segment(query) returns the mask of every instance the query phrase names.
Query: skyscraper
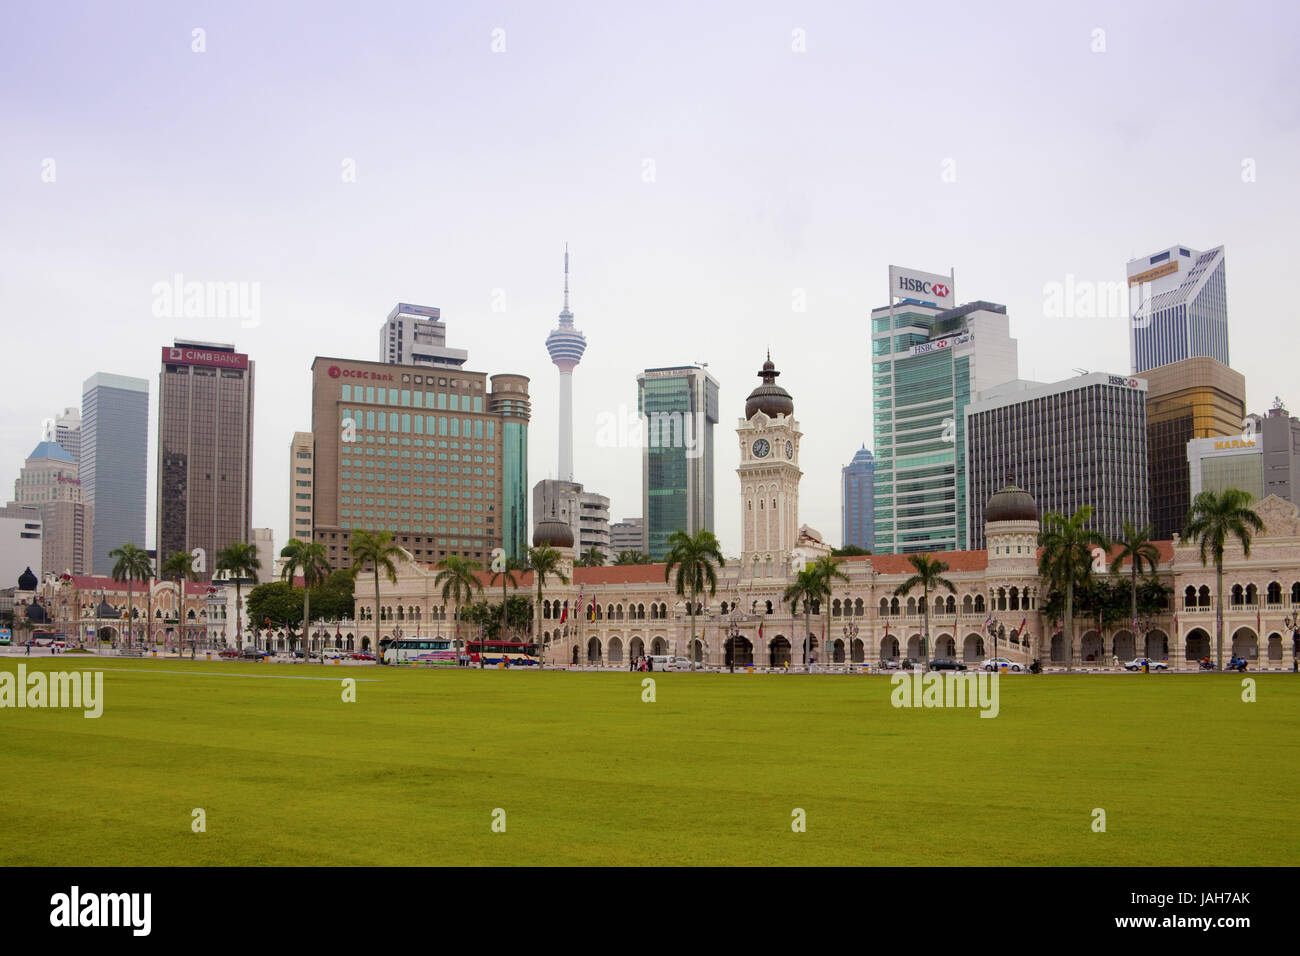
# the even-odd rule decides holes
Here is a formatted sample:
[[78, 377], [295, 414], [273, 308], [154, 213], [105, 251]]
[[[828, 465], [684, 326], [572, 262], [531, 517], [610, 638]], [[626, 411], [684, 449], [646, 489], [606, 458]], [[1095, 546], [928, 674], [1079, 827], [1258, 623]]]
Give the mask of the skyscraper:
[[1224, 250], [1222, 245], [1205, 252], [1177, 245], [1154, 254], [1131, 260], [1126, 267], [1131, 302], [1137, 304], [1131, 322], [1132, 372], [1138, 374], [1153, 368], [1200, 356], [1213, 358], [1226, 366], [1229, 362], [1229, 353]]
[[157, 510], [157, 551], [159, 566], [174, 552], [203, 549], [202, 579], [212, 575], [217, 554], [235, 542], [250, 541], [255, 364], [231, 345], [175, 340], [173, 347], [163, 347], [161, 357], [158, 444]]
[[1193, 439], [1241, 435], [1245, 413], [1245, 377], [1213, 358], [1201, 356], [1147, 370], [1142, 376], [1148, 382], [1147, 413], [1150, 494], [1150, 517], [1156, 538], [1167, 540], [1184, 531], [1191, 502], [1191, 490], [1187, 443]]
[[28, 458], [15, 484], [14, 500], [17, 505], [35, 508], [40, 512], [42, 521], [42, 549], [41, 568], [54, 573], [89, 574], [93, 558], [93, 507], [85, 504], [77, 464], [70, 453], [59, 443], [44, 441], [37, 446]]
[[719, 421], [719, 385], [701, 365], [647, 369], [638, 375], [638, 411], [646, 425], [643, 446], [643, 516], [645, 521], [647, 553], [659, 560], [667, 553], [667, 538], [678, 529], [692, 534], [699, 529], [714, 530], [713, 426]]
[[306, 542], [313, 540], [313, 505], [314, 441], [312, 432], [295, 432], [291, 441], [290, 458], [290, 485], [289, 494], [290, 538]]
[[609, 504], [609, 498], [593, 492], [585, 492], [581, 483], [552, 480], [544, 480], [535, 485], [533, 491], [533, 504], [534, 524], [547, 519], [564, 521], [569, 524], [573, 533], [575, 549], [579, 558], [593, 546], [603, 554], [608, 563], [617, 555], [612, 549]]
[[75, 407], [67, 407], [62, 410], [54, 420], [54, 435], [53, 440], [65, 449], [75, 462], [79, 463], [81, 438], [81, 414], [79, 409]]
[[1300, 505], [1300, 419], [1290, 415], [1278, 398], [1265, 416], [1247, 414], [1241, 434], [1226, 437], [1198, 438], [1187, 442], [1187, 455], [1190, 471], [1189, 495], [1192, 500], [1203, 490], [1221, 492], [1231, 487], [1249, 492], [1258, 501], [1271, 494]]
[[644, 521], [639, 517], [628, 517], [619, 522], [612, 523], [610, 527], [611, 545], [615, 558], [624, 551], [635, 551], [644, 552], [646, 547], [644, 537]]
[[874, 456], [864, 445], [853, 457], [850, 463], [842, 468], [841, 492], [842, 496], [842, 547], [856, 546], [865, 550], [874, 550]]
[[967, 511], [965, 484], [965, 407], [975, 393], [1017, 377], [1017, 341], [1010, 337], [1006, 306], [977, 300], [955, 308], [942, 307], [954, 298], [950, 277], [891, 267], [890, 305], [872, 310], [872, 361], [875, 462], [874, 489], [875, 553], [899, 553], [966, 549]]
[[1149, 524], [1148, 460], [1145, 380], [1102, 373], [1091, 373], [1052, 384], [1016, 380], [981, 392], [965, 408], [966, 429], [967, 541], [971, 551], [986, 548], [984, 507], [1001, 488], [1012, 484], [1032, 494], [1043, 514], [1054, 511], [1069, 516], [1085, 505], [1094, 509], [1090, 527], [1114, 539], [1120, 536], [1126, 521], [1141, 529]]
[[569, 255], [566, 243], [564, 262], [564, 292], [563, 307], [559, 317], [559, 326], [547, 336], [546, 345], [552, 361], [559, 370], [559, 429], [557, 478], [561, 481], [573, 481], [573, 441], [572, 374], [586, 350], [586, 337], [574, 327], [573, 315], [569, 309]]
[[79, 472], [84, 502], [94, 508], [93, 547], [93, 574], [111, 575], [113, 562], [109, 557], [110, 552], [129, 542], [145, 549], [149, 385], [144, 379], [99, 372], [83, 382], [81, 449]]
[[459, 368], [468, 360], [467, 350], [446, 347], [446, 329], [438, 308], [402, 303], [398, 303], [390, 313], [381, 329], [380, 360], [389, 364], [406, 365], [428, 365]]
[[527, 550], [527, 433], [530, 410], [527, 376], [425, 367], [318, 357], [312, 362], [313, 533], [335, 569], [350, 565], [348, 547], [353, 529], [385, 530], [417, 560], [432, 564], [450, 556], [466, 557], [486, 566], [496, 546], [521, 559]]

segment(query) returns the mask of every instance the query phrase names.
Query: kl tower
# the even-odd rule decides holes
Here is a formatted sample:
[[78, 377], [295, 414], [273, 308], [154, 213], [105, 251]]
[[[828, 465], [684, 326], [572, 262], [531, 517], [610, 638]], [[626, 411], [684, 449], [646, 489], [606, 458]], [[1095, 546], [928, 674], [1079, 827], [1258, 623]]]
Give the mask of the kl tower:
[[586, 339], [574, 326], [573, 316], [569, 308], [569, 256], [566, 242], [564, 261], [564, 293], [563, 308], [559, 315], [559, 325], [547, 336], [546, 345], [552, 361], [559, 370], [559, 406], [558, 481], [573, 482], [573, 415], [572, 400], [573, 370], [579, 363], [586, 349]]

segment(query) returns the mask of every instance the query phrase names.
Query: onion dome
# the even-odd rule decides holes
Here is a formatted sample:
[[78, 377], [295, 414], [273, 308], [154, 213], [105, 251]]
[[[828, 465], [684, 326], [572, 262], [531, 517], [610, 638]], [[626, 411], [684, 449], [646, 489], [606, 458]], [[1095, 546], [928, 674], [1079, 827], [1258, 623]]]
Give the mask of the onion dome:
[[1026, 491], [1015, 486], [1009, 479], [1007, 485], [992, 496], [985, 507], [984, 518], [986, 522], [1026, 521], [1037, 522], [1039, 518], [1037, 503], [1033, 496]]
[[772, 418], [782, 415], [793, 415], [793, 399], [785, 389], [775, 383], [776, 377], [780, 375], [771, 360], [769, 351], [767, 359], [758, 374], [762, 379], [762, 383], [751, 392], [746, 402], [745, 411], [745, 420], [751, 419], [758, 410]]
[[40, 624], [50, 623], [50, 618], [47, 609], [41, 603], [34, 603], [26, 607], [25, 612], [26, 618], [33, 623]]
[[572, 548], [574, 544], [574, 537], [572, 529], [569, 524], [559, 519], [556, 515], [553, 502], [551, 514], [542, 518], [536, 525], [533, 536], [533, 547], [539, 547], [548, 546], [556, 548]]
[[19, 591], [34, 591], [39, 581], [32, 571], [28, 566], [18, 579], [17, 584]]

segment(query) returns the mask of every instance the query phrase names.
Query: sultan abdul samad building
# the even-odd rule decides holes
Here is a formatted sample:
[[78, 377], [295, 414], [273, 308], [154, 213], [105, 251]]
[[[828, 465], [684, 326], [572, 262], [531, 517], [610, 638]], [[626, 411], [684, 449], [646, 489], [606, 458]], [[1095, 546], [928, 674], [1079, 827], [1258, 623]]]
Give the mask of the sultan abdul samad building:
[[[835, 581], [828, 605], [814, 605], [807, 633], [802, 607], [795, 612], [781, 598], [799, 556], [810, 562], [830, 550], [798, 521], [800, 431], [791, 395], [776, 383], [778, 373], [769, 358], [736, 426], [740, 460], [742, 543], [740, 560], [719, 569], [717, 594], [702, 597], [694, 646], [686, 606], [665, 581], [665, 565], [576, 567], [573, 534], [565, 521], [541, 520], [533, 544], [553, 546], [565, 556], [568, 586], [549, 579], [544, 593], [541, 641], [548, 666], [596, 665], [620, 668], [641, 654], [689, 655], [708, 665], [800, 666], [807, 660], [863, 663], [922, 656], [921, 591], [897, 598], [893, 590], [913, 573], [906, 555], [877, 555], [841, 559], [848, 582]], [[925, 656], [976, 661], [995, 654], [1020, 662], [1065, 663], [1066, 653], [1059, 623], [1041, 611], [1048, 589], [1037, 573], [1038, 507], [1030, 494], [1011, 485], [994, 494], [984, 510], [987, 550], [936, 552], [957, 592], [931, 593], [930, 637]], [[1233, 545], [1226, 553], [1224, 653], [1247, 657], [1254, 669], [1293, 669], [1296, 642], [1283, 620], [1300, 612], [1300, 508], [1271, 495], [1256, 506], [1267, 528], [1254, 539], [1249, 560]], [[1145, 654], [1179, 668], [1213, 653], [1215, 570], [1201, 564], [1196, 546], [1175, 540], [1158, 542], [1158, 580], [1172, 591], [1170, 607], [1135, 635], [1126, 623], [1098, 630], [1096, 621], [1076, 616], [1072, 663], [1084, 668]], [[437, 569], [409, 558], [400, 565], [397, 584], [382, 578], [380, 637], [452, 635], [453, 617], [434, 584]], [[368, 648], [373, 630], [373, 592], [357, 587], [358, 643]], [[531, 573], [522, 574], [517, 594], [536, 596]], [[483, 574], [484, 594], [493, 594], [489, 575]]]

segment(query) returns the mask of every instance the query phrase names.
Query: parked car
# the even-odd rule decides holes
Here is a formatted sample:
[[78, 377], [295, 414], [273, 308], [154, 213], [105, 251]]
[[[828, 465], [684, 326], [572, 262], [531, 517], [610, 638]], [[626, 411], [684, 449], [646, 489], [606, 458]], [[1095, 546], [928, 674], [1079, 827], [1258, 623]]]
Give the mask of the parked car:
[[898, 662], [897, 668], [901, 670], [912, 670], [921, 667], [921, 661], [907, 657]]
[[259, 659], [267, 656], [267, 653], [260, 649], [250, 645], [244, 647], [239, 653], [239, 657], [243, 659]]
[[223, 658], [235, 658], [239, 656], [239, 651], [233, 648], [226, 648], [219, 651], [219, 656]]
[[366, 651], [360, 651], [352, 654], [351, 656], [353, 660], [368, 661], [374, 661], [375, 659], [374, 655]]
[[[686, 657], [675, 657], [668, 659], [664, 669], [679, 671], [689, 671], [692, 669], [690, 660]], [[697, 664], [695, 669], [700, 669], [703, 664]]]
[[1141, 671], [1143, 664], [1148, 664], [1151, 670], [1167, 670], [1167, 662], [1163, 661], [1152, 660], [1148, 658], [1137, 658], [1124, 664], [1125, 669], [1131, 671]]
[[927, 668], [932, 671], [952, 670], [956, 671], [958, 670], [962, 671], [967, 670], [967, 666], [963, 663], [952, 659], [941, 658], [937, 658], [930, 661]]
[[1017, 672], [1023, 670], [1023, 665], [1006, 658], [999, 657], [985, 660], [981, 665], [984, 670], [989, 671], [998, 671], [1005, 665], [1010, 671]]
[[899, 661], [890, 659], [882, 659], [879, 664], [879, 669], [884, 670], [893, 670], [900, 669], [901, 665]]

